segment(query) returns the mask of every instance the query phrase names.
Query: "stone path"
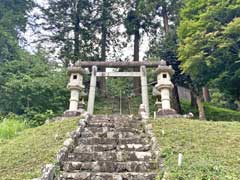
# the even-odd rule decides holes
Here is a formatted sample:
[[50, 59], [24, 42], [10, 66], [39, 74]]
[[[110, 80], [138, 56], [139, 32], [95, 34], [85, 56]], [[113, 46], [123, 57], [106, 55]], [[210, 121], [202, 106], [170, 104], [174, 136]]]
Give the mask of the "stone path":
[[152, 139], [146, 130], [144, 124], [139, 119], [126, 116], [95, 116], [89, 120], [77, 143], [77, 145], [72, 152], [68, 154], [67, 158], [63, 161], [59, 180], [154, 180], [160, 167], [160, 162], [158, 159], [158, 152], [153, 149], [153, 143]]

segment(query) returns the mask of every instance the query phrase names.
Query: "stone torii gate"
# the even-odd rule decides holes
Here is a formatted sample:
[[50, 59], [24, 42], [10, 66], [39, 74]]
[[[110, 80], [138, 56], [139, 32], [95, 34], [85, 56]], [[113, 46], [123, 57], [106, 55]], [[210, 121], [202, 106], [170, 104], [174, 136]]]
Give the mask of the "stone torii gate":
[[[141, 107], [145, 113], [146, 118], [148, 118], [150, 114], [149, 109], [148, 86], [147, 83], [147, 72], [146, 68], [158, 68], [156, 70], [158, 82], [155, 88], [159, 93], [159, 96], [161, 96], [161, 102], [157, 101], [158, 110], [157, 115], [167, 115], [176, 114], [175, 110], [171, 109], [170, 100], [170, 93], [173, 86], [171, 80], [171, 76], [174, 72], [171, 66], [167, 66], [165, 61], [163, 60], [157, 62], [151, 62], [147, 61], [139, 62], [112, 62], [114, 61], [107, 62], [99, 62], [93, 61], [89, 62], [85, 61], [81, 61], [76, 62], [74, 66], [67, 68], [70, 75], [70, 81], [67, 88], [71, 91], [71, 95], [69, 109], [65, 112], [65, 116], [75, 116], [80, 115], [83, 111], [83, 96], [84, 92], [83, 77], [86, 73], [84, 68], [92, 68], [91, 77], [89, 93], [88, 98], [88, 105], [87, 112], [91, 115], [93, 115], [94, 111], [95, 94], [96, 92], [97, 77], [140, 77], [141, 80], [142, 103]], [[113, 68], [139, 68], [140, 72], [98, 72], [98, 67]], [[158, 105], [161, 104], [161, 106]]]

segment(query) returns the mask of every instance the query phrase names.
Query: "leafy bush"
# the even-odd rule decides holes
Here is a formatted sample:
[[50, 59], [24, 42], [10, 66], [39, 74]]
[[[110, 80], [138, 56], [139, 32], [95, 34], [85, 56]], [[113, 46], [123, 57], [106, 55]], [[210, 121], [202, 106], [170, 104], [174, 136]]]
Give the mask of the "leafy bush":
[[12, 114], [11, 114], [6, 117], [5, 118], [1, 117], [0, 130], [0, 139], [9, 139], [15, 136], [28, 127], [23, 118], [19, 116]]
[[240, 121], [240, 112], [235, 111], [233, 110], [222, 108], [216, 107], [209, 104], [206, 104], [204, 105], [205, 109], [207, 118], [214, 121]]
[[23, 59], [17, 60], [12, 61], [1, 64], [0, 69], [0, 112], [7, 114], [10, 112], [21, 115], [29, 108], [39, 113], [43, 113], [50, 109], [57, 113], [62, 113], [67, 107], [70, 92], [66, 88], [68, 77], [65, 69], [49, 63], [45, 58], [40, 55], [23, 55]]
[[25, 114], [23, 116], [26, 120], [27, 124], [31, 127], [36, 127], [44, 124], [47, 119], [52, 118], [53, 118], [55, 114], [54, 114], [52, 110], [48, 110], [44, 113], [39, 113], [36, 111], [29, 109], [27, 109]]
[[[240, 121], [240, 112], [224, 108], [217, 107], [212, 105], [209, 103], [204, 103], [204, 107], [206, 116], [208, 120], [217, 121]], [[191, 107], [190, 102], [184, 101], [181, 102], [182, 108], [184, 113], [192, 112], [197, 118], [198, 114], [197, 108], [195, 108]]]
[[211, 104], [215, 106], [229, 109], [236, 110], [237, 108], [237, 106], [234, 101], [235, 101], [233, 97], [229, 94], [223, 92], [218, 89], [210, 89], [211, 97]]

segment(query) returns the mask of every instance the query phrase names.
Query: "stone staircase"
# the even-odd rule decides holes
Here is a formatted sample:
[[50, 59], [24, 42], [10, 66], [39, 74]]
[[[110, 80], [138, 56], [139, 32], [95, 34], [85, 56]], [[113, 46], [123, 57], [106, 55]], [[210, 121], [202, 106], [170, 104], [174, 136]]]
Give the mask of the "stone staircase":
[[61, 164], [60, 175], [57, 179], [62, 180], [153, 180], [155, 179], [160, 168], [160, 162], [158, 152], [153, 149], [154, 147], [152, 138], [146, 130], [145, 125], [139, 118], [137, 118], [126, 116], [95, 116], [87, 121], [86, 126], [80, 135], [73, 150], [68, 154]]

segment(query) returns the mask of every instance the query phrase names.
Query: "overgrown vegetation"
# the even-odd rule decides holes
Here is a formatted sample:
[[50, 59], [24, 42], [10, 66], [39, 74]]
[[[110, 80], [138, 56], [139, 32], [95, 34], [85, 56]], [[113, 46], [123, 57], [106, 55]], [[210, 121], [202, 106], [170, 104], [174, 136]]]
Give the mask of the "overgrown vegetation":
[[28, 55], [27, 53], [23, 53], [21, 59], [8, 62], [1, 64], [0, 69], [0, 96], [5, 98], [0, 98], [0, 112], [4, 113], [6, 114], [10, 112], [18, 114], [28, 113], [32, 114], [33, 112], [38, 113], [44, 113], [51, 109], [55, 113], [63, 112], [66, 108], [68, 93], [66, 86], [68, 79], [65, 70], [53, 64], [48, 63], [44, 56], [39, 54], [37, 55]]
[[76, 129], [77, 125], [77, 121], [79, 118], [69, 119], [59, 122], [52, 123], [35, 128], [22, 131], [20, 135], [12, 139], [8, 140], [0, 141], [0, 179], [2, 180], [17, 179], [15, 180], [30, 179], [35, 178], [40, 176], [41, 169], [45, 164], [54, 163], [54, 161], [56, 154], [62, 146], [63, 141], [67, 138], [69, 132], [71, 132]]
[[[229, 109], [218, 107], [211, 105], [211, 103], [204, 103], [204, 107], [206, 115], [206, 117], [208, 120], [217, 121], [239, 121], [240, 123], [240, 112]], [[192, 112], [197, 118], [198, 113], [197, 108], [192, 108], [190, 102], [186, 101], [183, 101], [181, 102], [184, 113], [188, 114], [186, 113]]]
[[[164, 160], [164, 168], [166, 179], [185, 180], [193, 179], [198, 180], [216, 179], [219, 180], [238, 180], [240, 177], [240, 146], [239, 142], [240, 134], [239, 132], [240, 126], [239, 122], [204, 122], [196, 120], [176, 119], [161, 119], [156, 121], [152, 121], [155, 134], [161, 146], [161, 155]], [[181, 167], [178, 167], [178, 154], [183, 153], [183, 163]]]
[[27, 128], [28, 128], [28, 126], [25, 121], [21, 118], [15, 115], [10, 115], [4, 118], [0, 118], [1, 119], [0, 124], [0, 142], [4, 139], [9, 139], [14, 137]]

